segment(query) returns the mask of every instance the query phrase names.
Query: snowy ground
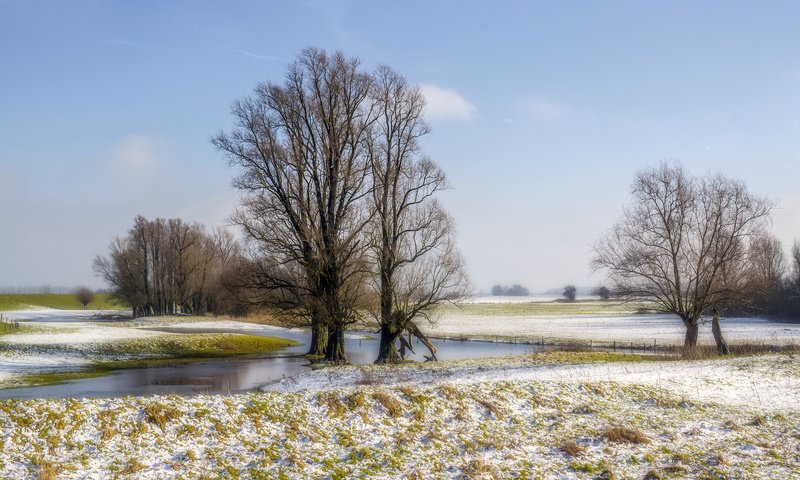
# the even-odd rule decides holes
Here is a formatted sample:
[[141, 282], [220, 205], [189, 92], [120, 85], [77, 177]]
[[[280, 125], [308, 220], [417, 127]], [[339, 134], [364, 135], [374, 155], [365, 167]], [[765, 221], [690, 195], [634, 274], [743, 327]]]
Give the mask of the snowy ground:
[[[715, 402], [735, 407], [757, 407], [763, 410], [800, 411], [800, 359], [786, 355], [775, 355], [751, 358], [739, 358], [722, 361], [657, 361], [609, 362], [582, 364], [542, 364], [537, 355], [527, 357], [464, 361], [437, 365], [418, 365], [404, 368], [352, 367], [321, 369], [277, 381], [262, 387], [263, 391], [295, 392], [355, 387], [364, 384], [392, 387], [407, 385], [474, 384], [493, 381], [581, 383], [592, 382], [614, 382], [626, 385], [640, 385], [662, 389], [685, 400], [698, 403]], [[567, 352], [564, 357], [569, 359], [572, 354]]]
[[[434, 336], [458, 338], [512, 339], [552, 343], [560, 341], [576, 341], [607, 345], [628, 343], [632, 344], [683, 345], [685, 328], [678, 317], [672, 315], [648, 314], [617, 316], [560, 316], [544, 315], [528, 316], [506, 315], [474, 315], [449, 312], [437, 318], [434, 325], [421, 324], [422, 331]], [[776, 344], [800, 343], [800, 324], [780, 323], [758, 318], [723, 318], [722, 323], [723, 332], [728, 341]], [[713, 343], [710, 322], [700, 326], [700, 343]]]
[[[696, 361], [615, 361], [614, 354], [553, 352], [530, 356], [395, 366], [328, 367], [272, 383], [258, 393], [194, 397], [166, 396], [0, 402], [0, 478], [100, 479], [105, 478], [473, 478], [622, 479], [663, 478], [800, 478], [800, 358], [790, 355]], [[0, 382], [7, 372], [87, 360], [81, 356], [35, 355], [16, 347], [44, 348], [56, 341], [70, 346], [153, 335], [142, 328], [165, 327], [188, 330], [212, 328], [280, 331], [278, 327], [188, 318], [95, 321], [90, 314], [36, 311], [31, 331], [0, 337], [12, 350], [0, 350]], [[449, 317], [442, 318], [433, 332], [442, 335], [513, 336], [585, 339], [682, 341], [681, 325], [659, 316], [607, 317]], [[753, 320], [724, 320], [729, 339], [764, 342], [793, 341], [799, 327]], [[31, 313], [14, 313], [22, 321]]]
[[[303, 382], [272, 384], [274, 391], [226, 396], [166, 397], [134, 397], [98, 400], [45, 400], [0, 403], [0, 477], [21, 478], [58, 474], [58, 478], [107, 478], [115, 476], [150, 479], [197, 478], [512, 478], [580, 479], [705, 478], [797, 478], [800, 424], [796, 394], [783, 397], [800, 387], [800, 360], [786, 355], [697, 362], [609, 363], [556, 366], [528, 361], [497, 359], [482, 368], [475, 360], [441, 365], [331, 368], [306, 374]], [[341, 375], [344, 381], [328, 380]]]

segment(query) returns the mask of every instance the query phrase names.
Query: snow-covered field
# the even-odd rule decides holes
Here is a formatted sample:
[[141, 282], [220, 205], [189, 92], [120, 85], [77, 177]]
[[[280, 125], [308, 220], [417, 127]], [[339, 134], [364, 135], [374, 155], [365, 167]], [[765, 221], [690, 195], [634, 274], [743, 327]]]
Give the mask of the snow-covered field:
[[[598, 345], [605, 345], [629, 343], [634, 344], [683, 345], [685, 328], [677, 316], [660, 314], [646, 314], [615, 316], [515, 315], [476, 315], [467, 313], [449, 312], [438, 317], [434, 325], [421, 324], [421, 328], [429, 335], [457, 338], [513, 339], [538, 342], [543, 339], [548, 343], [563, 341], [593, 342]], [[746, 342], [775, 344], [800, 343], [800, 324], [781, 323], [759, 318], [723, 318], [722, 323], [723, 332], [728, 342]], [[700, 343], [713, 343], [710, 322], [700, 326]]]
[[597, 478], [798, 478], [800, 415], [796, 391], [800, 390], [800, 360], [786, 355], [753, 358], [696, 362], [608, 363], [556, 366], [529, 360], [496, 360], [484, 366], [473, 360], [442, 365], [414, 365], [398, 367], [347, 367], [310, 372], [294, 382], [279, 382], [268, 387], [273, 391], [226, 396], [162, 397], [0, 402], [0, 476], [11, 478], [54, 478], [107, 478], [117, 476], [136, 478], [504, 478], [592, 479]]
[[[256, 393], [210, 396], [164, 396], [0, 402], [0, 478], [327, 478], [638, 478], [800, 478], [800, 360], [790, 354], [702, 361], [648, 361], [619, 354], [554, 352], [517, 357], [395, 366], [352, 366], [323, 368], [268, 384]], [[3, 315], [20, 320], [35, 317], [24, 332], [1, 337], [7, 348], [0, 350], [0, 382], [11, 373], [81, 363], [92, 356], [41, 354], [54, 345], [80, 350], [80, 346], [166, 334], [142, 329], [160, 327], [183, 330], [215, 328], [281, 332], [280, 327], [191, 318], [149, 319], [110, 322], [93, 319], [90, 314], [37, 311]], [[681, 323], [662, 316], [590, 317], [461, 316], [448, 313], [431, 331], [437, 335], [594, 340], [682, 342]], [[799, 327], [750, 319], [726, 319], [722, 325], [731, 341], [791, 342]]]

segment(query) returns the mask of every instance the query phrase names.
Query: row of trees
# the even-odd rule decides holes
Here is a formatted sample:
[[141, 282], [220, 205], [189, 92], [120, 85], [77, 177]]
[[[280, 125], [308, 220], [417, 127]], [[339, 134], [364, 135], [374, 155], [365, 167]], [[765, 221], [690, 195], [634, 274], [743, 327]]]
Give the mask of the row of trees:
[[755, 286], [754, 290], [762, 293], [752, 303], [750, 310], [757, 313], [765, 313], [771, 317], [795, 322], [800, 320], [800, 246], [797, 242], [793, 245], [788, 261], [781, 244], [777, 239], [769, 235], [765, 235], [752, 245], [752, 282]]
[[132, 307], [134, 316], [156, 315], [182, 313], [203, 314], [209, 312], [229, 311], [233, 307], [232, 296], [223, 281], [226, 275], [237, 269], [241, 262], [240, 248], [230, 233], [220, 228], [208, 231], [201, 225], [188, 223], [180, 219], [160, 219], [150, 220], [138, 215], [126, 237], [118, 237], [111, 242], [108, 256], [98, 256], [93, 264], [95, 272], [112, 287], [112, 295]]
[[243, 193], [242, 203], [232, 220], [245, 234], [248, 261], [238, 285], [254, 303], [268, 304], [293, 317], [306, 320], [313, 330], [309, 354], [323, 356], [328, 362], [345, 362], [344, 328], [368, 314], [378, 323], [381, 336], [378, 362], [396, 362], [415, 336], [428, 344], [433, 359], [436, 351], [418, 328], [418, 319], [425, 319], [434, 305], [461, 297], [468, 287], [461, 257], [455, 247], [453, 221], [434, 196], [448, 185], [444, 172], [421, 151], [420, 140], [430, 129], [423, 119], [424, 101], [421, 91], [385, 65], [368, 73], [356, 59], [307, 48], [288, 69], [283, 82], [259, 84], [253, 94], [233, 104], [234, 129], [214, 136], [213, 143], [239, 172], [233, 184]]
[[494, 296], [526, 296], [530, 295], [529, 289], [519, 284], [515, 284], [511, 286], [505, 286], [497, 284], [491, 288], [491, 294]]

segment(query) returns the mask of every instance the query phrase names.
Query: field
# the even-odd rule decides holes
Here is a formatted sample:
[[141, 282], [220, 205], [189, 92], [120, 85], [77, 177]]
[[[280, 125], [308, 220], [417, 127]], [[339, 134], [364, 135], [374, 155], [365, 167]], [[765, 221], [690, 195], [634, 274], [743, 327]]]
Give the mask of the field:
[[263, 392], [225, 396], [170, 396], [1, 402], [0, 407], [0, 471], [9, 477], [70, 478], [413, 478], [531, 478], [596, 479], [737, 478], [752, 479], [790, 478], [798, 472], [800, 360], [777, 356], [693, 362], [657, 362], [576, 354], [576, 364], [564, 353], [558, 359], [572, 364], [556, 366], [544, 355], [521, 359], [387, 367], [347, 367], [314, 371], [293, 382], [276, 382]]
[[[375, 365], [323, 367], [271, 382], [254, 392], [229, 395], [140, 396], [100, 399], [0, 400], [0, 477], [78, 479], [125, 478], [163, 479], [240, 478], [399, 478], [682, 479], [754, 479], [793, 478], [800, 469], [800, 357], [790, 353], [690, 361], [671, 356], [614, 352], [547, 351], [512, 357], [384, 366]], [[216, 327], [231, 331], [258, 328], [280, 337], [282, 329], [227, 320], [187, 317], [100, 321], [89, 311], [40, 310], [5, 314], [12, 320], [21, 320], [22, 330], [0, 336], [0, 384], [46, 384], [82, 375], [99, 375], [130, 360], [158, 359], [170, 354], [185, 357], [227, 355], [280, 346], [279, 341], [234, 334], [165, 333], [152, 328], [197, 329]], [[681, 326], [668, 316], [648, 314], [614, 316], [609, 310], [578, 315], [563, 313], [577, 304], [494, 306], [474, 305], [441, 313], [431, 331], [473, 337], [532, 338], [553, 332], [580, 341], [658, 336], [658, 342], [682, 342]], [[723, 327], [732, 339], [788, 345], [800, 334], [800, 325], [773, 323], [758, 319], [723, 319]], [[599, 307], [578, 303], [585, 312]], [[70, 367], [62, 374], [51, 373], [62, 366]], [[703, 329], [702, 338], [710, 342], [710, 333]]]
[[599, 301], [587, 300], [574, 302], [554, 301], [528, 302], [504, 302], [500, 303], [480, 302], [466, 303], [456, 306], [448, 305], [440, 307], [437, 311], [444, 315], [453, 315], [457, 314], [479, 316], [523, 316], [556, 315], [629, 315], [639, 312], [647, 312], [647, 306], [642, 304], [620, 303], [609, 301]]
[[[83, 309], [83, 306], [73, 294], [0, 294], [0, 311], [27, 310], [33, 308], [48, 308], [68, 310], [78, 310]], [[86, 308], [94, 310], [116, 310], [124, 308], [106, 294], [98, 293]]]

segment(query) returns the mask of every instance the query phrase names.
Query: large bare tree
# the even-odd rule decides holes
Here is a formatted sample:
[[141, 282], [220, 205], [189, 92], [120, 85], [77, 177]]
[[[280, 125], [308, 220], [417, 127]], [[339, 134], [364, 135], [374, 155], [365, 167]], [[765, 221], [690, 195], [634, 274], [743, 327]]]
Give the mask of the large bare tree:
[[417, 325], [417, 319], [430, 319], [431, 310], [440, 303], [456, 300], [465, 293], [467, 285], [462, 259], [455, 246], [452, 221], [434, 196], [446, 186], [446, 177], [442, 170], [422, 154], [418, 140], [430, 131], [423, 118], [424, 98], [419, 88], [410, 84], [400, 75], [384, 65], [376, 71], [372, 97], [377, 118], [371, 131], [369, 146], [372, 186], [373, 218], [368, 231], [373, 254], [374, 284], [378, 301], [373, 313], [380, 326], [380, 346], [376, 363], [391, 363], [399, 361], [405, 349], [412, 346], [411, 337], [417, 337], [429, 348], [431, 360], [436, 358], [436, 350]]
[[[684, 348], [691, 348], [697, 345], [699, 323], [703, 314], [715, 307], [720, 309], [741, 303], [747, 283], [748, 249], [751, 241], [764, 233], [773, 203], [750, 193], [743, 182], [720, 176], [691, 177], [681, 166], [664, 163], [657, 168], [645, 170], [636, 175], [632, 188], [632, 200], [609, 234], [596, 244], [592, 267], [607, 272], [614, 285], [614, 293], [623, 299], [651, 301], [659, 311], [677, 314], [686, 326]], [[715, 335], [719, 348], [724, 340], [716, 324]]]
[[233, 185], [245, 194], [241, 206], [232, 219], [245, 233], [253, 258], [251, 279], [264, 294], [263, 299], [286, 311], [310, 318], [312, 338], [309, 354], [325, 356], [325, 360], [336, 363], [345, 362], [344, 329], [357, 315], [357, 304], [362, 285], [364, 245], [362, 231], [369, 218], [364, 199], [369, 193], [368, 180], [369, 167], [365, 146], [374, 117], [369, 99], [372, 77], [361, 71], [359, 61], [337, 52], [332, 54], [309, 47], [289, 66], [283, 84], [264, 83], [257, 86], [253, 95], [235, 103], [232, 109], [235, 125], [233, 132], [215, 135], [213, 143], [240, 172]]

